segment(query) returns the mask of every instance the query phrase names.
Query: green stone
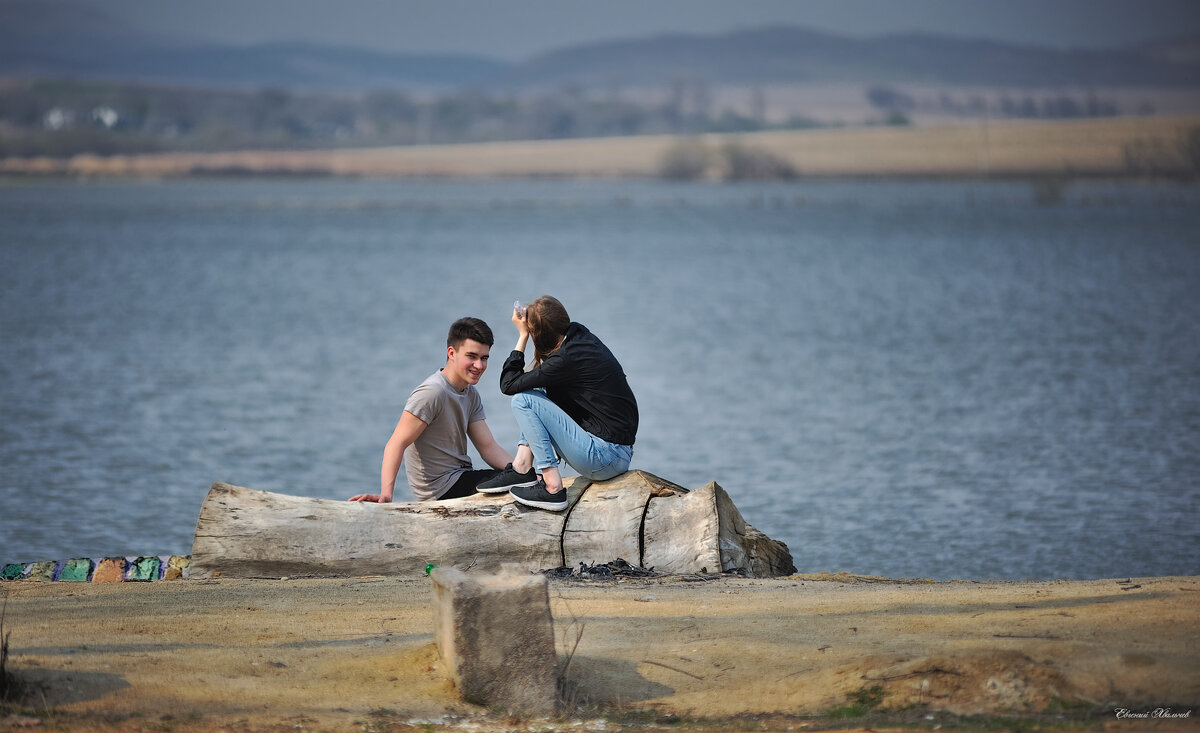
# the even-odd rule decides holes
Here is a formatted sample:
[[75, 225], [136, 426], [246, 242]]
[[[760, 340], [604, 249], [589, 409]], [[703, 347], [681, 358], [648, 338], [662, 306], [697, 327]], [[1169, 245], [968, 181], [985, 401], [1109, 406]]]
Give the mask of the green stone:
[[135, 581], [150, 581], [157, 580], [159, 576], [161, 561], [158, 557], [149, 556], [147, 557], [138, 557], [133, 563], [129, 573], [129, 579]]
[[0, 572], [0, 579], [7, 580], [19, 580], [24, 574], [26, 567], [24, 564], [5, 564]]
[[62, 581], [89, 582], [93, 568], [93, 564], [90, 558], [79, 558], [66, 561], [62, 569], [58, 575], [57, 580]]

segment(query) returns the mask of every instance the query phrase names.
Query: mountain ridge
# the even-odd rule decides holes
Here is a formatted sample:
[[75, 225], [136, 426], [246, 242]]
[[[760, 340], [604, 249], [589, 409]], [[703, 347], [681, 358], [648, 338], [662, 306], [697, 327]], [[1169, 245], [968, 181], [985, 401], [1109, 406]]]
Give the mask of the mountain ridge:
[[471, 87], [520, 91], [551, 87], [664, 87], [683, 79], [730, 85], [821, 82], [908, 83], [1033, 87], [1099, 86], [1200, 87], [1200, 35], [1188, 35], [1108, 49], [1066, 49], [927, 33], [908, 33], [855, 38], [793, 25], [750, 27], [717, 34], [669, 33], [579, 44], [545, 52], [514, 63], [478, 55], [398, 53], [308, 42], [284, 41], [233, 47], [176, 37], [153, 37], [119, 24], [97, 7], [69, 11], [52, 3], [4, 3], [0, 5], [0, 76], [15, 78], [48, 77], [213, 86], [266, 87], [360, 91], [385, 87], [414, 90], [446, 91]]
[[[641, 65], [625, 79], [661, 82], [682, 67], [713, 82], [799, 82], [812, 81], [911, 82], [1023, 86], [1084, 85], [1131, 85], [1200, 86], [1200, 34], [1111, 49], [1057, 49], [978, 38], [962, 38], [929, 33], [888, 34], [862, 40], [795, 26], [766, 26], [713, 35], [663, 34], [642, 39], [625, 39], [581, 45], [549, 52], [508, 68], [505, 81], [521, 85], [607, 80], [603, 75]], [[1162, 52], [1168, 46], [1176, 49], [1174, 53]]]

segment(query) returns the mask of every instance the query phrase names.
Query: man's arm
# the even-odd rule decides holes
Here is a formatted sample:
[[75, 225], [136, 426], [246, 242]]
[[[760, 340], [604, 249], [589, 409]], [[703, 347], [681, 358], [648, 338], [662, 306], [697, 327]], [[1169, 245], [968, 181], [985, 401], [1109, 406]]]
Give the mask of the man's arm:
[[380, 495], [370, 494], [361, 494], [351, 497], [350, 501], [389, 503], [393, 500], [394, 486], [403, 457], [404, 452], [421, 434], [428, 425], [408, 411], [404, 411], [391, 437], [385, 446], [381, 469], [381, 491]]
[[493, 468], [502, 469], [514, 459], [499, 445], [494, 438], [485, 420], [479, 420], [469, 424], [467, 431], [469, 437], [482, 458]]

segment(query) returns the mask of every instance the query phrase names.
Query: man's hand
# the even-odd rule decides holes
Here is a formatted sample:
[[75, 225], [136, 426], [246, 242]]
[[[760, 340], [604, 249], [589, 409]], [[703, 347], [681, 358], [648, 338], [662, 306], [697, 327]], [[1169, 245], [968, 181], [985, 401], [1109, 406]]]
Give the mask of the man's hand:
[[381, 494], [360, 494], [352, 497], [347, 501], [356, 502], [392, 503], [392, 497], [380, 495]]

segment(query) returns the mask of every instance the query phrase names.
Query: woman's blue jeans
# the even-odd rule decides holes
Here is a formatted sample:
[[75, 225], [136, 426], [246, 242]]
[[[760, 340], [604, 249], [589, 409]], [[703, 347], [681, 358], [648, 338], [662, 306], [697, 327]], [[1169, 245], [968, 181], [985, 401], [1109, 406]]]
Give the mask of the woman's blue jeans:
[[534, 457], [534, 468], [538, 470], [558, 466], [560, 456], [583, 477], [600, 481], [610, 479], [627, 471], [632, 458], [633, 447], [608, 442], [587, 432], [541, 391], [520, 392], [512, 398], [512, 409], [521, 433], [519, 444], [529, 445]]

